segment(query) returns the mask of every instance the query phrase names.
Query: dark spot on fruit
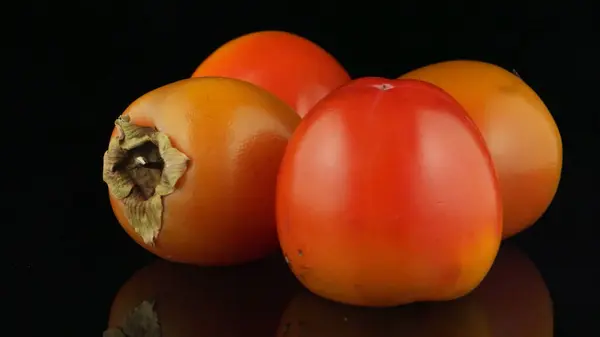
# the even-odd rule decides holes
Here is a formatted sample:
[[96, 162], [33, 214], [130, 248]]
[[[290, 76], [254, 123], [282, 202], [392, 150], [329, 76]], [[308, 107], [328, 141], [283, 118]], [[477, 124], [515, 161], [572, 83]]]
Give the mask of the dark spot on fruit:
[[390, 84], [386, 83], [382, 83], [384, 84], [380, 84], [374, 85], [372, 86], [380, 90], [385, 91], [394, 88], [394, 86]]

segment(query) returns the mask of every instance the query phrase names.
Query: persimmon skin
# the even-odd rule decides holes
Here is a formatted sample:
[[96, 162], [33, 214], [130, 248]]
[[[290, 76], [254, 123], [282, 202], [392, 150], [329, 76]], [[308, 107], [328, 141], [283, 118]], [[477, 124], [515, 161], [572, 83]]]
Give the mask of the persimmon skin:
[[485, 62], [460, 60], [443, 62], [419, 68], [401, 76], [400, 78], [423, 80], [438, 86], [453, 96], [466, 110], [482, 132], [495, 164], [502, 192], [504, 214], [503, 237], [507, 238], [520, 232], [534, 224], [542, 215], [550, 205], [558, 188], [562, 167], [562, 140], [557, 126], [552, 116], [543, 102], [533, 89], [517, 76], [500, 67]]
[[155, 128], [169, 137], [173, 146], [190, 158], [186, 172], [177, 183], [175, 192], [162, 199], [164, 207], [162, 227], [154, 244], [145, 244], [129, 223], [124, 213], [123, 203], [109, 193], [113, 210], [120, 224], [135, 241], [151, 252], [169, 261], [201, 265], [232, 265], [259, 259], [277, 250], [278, 245], [274, 212], [276, 178], [279, 165], [289, 138], [301, 119], [293, 110], [270, 93], [249, 83], [233, 79], [212, 77], [182, 80], [162, 87], [145, 94], [130, 105], [123, 114], [129, 115], [133, 124]]
[[329, 95], [318, 104], [301, 123], [290, 140], [280, 168], [277, 190], [277, 221], [280, 243], [293, 272], [309, 290], [325, 298], [348, 304], [379, 307], [392, 306], [418, 301], [445, 300], [463, 296], [479, 284], [491, 266], [498, 249], [501, 237], [501, 206], [497, 180], [490, 157], [480, 133], [459, 104], [441, 89], [422, 81], [364, 78], [353, 81]]
[[247, 81], [259, 86], [274, 94], [293, 108], [302, 117], [321, 99], [334, 89], [350, 81], [350, 77], [346, 71], [334, 57], [319, 46], [307, 39], [291, 33], [280, 31], [260, 31], [241, 36], [226, 43], [211, 54], [197, 68], [191, 77], [210, 76], [218, 76], [234, 78]]

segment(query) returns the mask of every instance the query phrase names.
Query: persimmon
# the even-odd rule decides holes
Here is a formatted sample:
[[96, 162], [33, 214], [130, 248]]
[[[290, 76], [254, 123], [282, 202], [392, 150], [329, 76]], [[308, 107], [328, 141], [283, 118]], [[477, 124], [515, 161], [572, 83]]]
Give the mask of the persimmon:
[[520, 77], [498, 66], [483, 62], [462, 60], [443, 62], [419, 68], [401, 76], [400, 78], [422, 80], [434, 84], [449, 93], [463, 106], [482, 132], [492, 156], [500, 182], [503, 205], [503, 238], [510, 237], [529, 227], [538, 220], [550, 205], [557, 191], [561, 175], [562, 165], [562, 142], [559, 130], [551, 114], [544, 103], [532, 88], [527, 85]]
[[293, 295], [300, 286], [286, 267], [280, 255], [253, 263], [232, 267], [199, 267], [173, 263], [160, 259], [138, 271], [124, 283], [114, 298], [109, 315], [108, 328], [105, 333], [105, 337], [145, 336], [182, 337], [210, 336], [212, 337], [273, 336], [277, 329], [282, 313]]
[[319, 297], [306, 290], [300, 291], [293, 298], [282, 316], [276, 337], [323, 337], [336, 336], [359, 337], [490, 337], [500, 336], [521, 337], [553, 337], [553, 316], [552, 301], [543, 279], [531, 261], [515, 247], [502, 247], [492, 268], [481, 284], [469, 295], [452, 301], [415, 304], [392, 308], [368, 308], [346, 305], [330, 301]]
[[198, 66], [191, 77], [210, 76], [216, 76], [229, 77], [247, 81], [259, 86], [271, 92], [288, 104], [301, 116], [305, 115], [316, 103], [334, 89], [348, 82], [350, 78], [347, 72], [333, 56], [318, 45], [307, 39], [291, 33], [280, 31], [259, 31], [236, 38], [221, 46], [211, 54]]
[[260, 258], [278, 249], [274, 210], [276, 175], [288, 140], [300, 120], [299, 116], [287, 105], [265, 90], [246, 82], [227, 78], [208, 77], [181, 80], [151, 91], [133, 102], [117, 120], [104, 161], [103, 177], [108, 186], [111, 205], [120, 224], [135, 241], [151, 252], [170, 261], [202, 265], [224, 265], [242, 263]]
[[348, 304], [368, 306], [393, 306], [417, 301], [448, 300], [465, 295], [478, 285], [491, 267], [501, 240], [502, 213], [498, 182], [490, 156], [480, 132], [461, 106], [450, 95], [429, 83], [413, 80], [390, 80], [378, 78], [364, 78], [355, 80], [333, 92], [316, 105], [302, 121], [291, 138], [282, 161], [277, 184], [277, 224], [280, 243], [293, 272], [308, 289], [323, 297]]

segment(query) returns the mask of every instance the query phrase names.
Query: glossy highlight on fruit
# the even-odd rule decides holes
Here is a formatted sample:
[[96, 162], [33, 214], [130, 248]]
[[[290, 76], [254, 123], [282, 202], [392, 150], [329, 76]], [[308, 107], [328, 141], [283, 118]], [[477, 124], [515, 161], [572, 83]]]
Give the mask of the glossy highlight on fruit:
[[558, 188], [562, 167], [562, 140], [554, 119], [541, 99], [524, 81], [514, 74], [497, 66], [487, 63], [475, 61], [447, 61], [419, 68], [400, 77], [404, 79], [414, 79], [426, 81], [440, 87], [454, 97], [466, 110], [482, 132], [493, 159], [500, 182], [504, 213], [503, 235], [505, 239], [529, 227], [539, 219], [551, 203]]
[[257, 262], [235, 267], [199, 267], [171, 263], [164, 260], [158, 260], [138, 271], [121, 286], [113, 301], [109, 315], [108, 328], [103, 336], [108, 337], [138, 336], [187, 337], [207, 336], [218, 337], [274, 336], [283, 311], [293, 295], [300, 287], [286, 267], [282, 257], [278, 255]]
[[280, 31], [261, 31], [241, 36], [228, 42], [216, 50], [201, 63], [192, 75], [193, 77], [208, 76], [218, 76], [234, 78], [247, 81], [266, 89], [281, 99], [293, 108], [302, 117], [321, 99], [330, 92], [351, 80], [346, 71], [333, 56], [319, 46], [307, 39], [291, 33]]
[[325, 337], [336, 336], [359, 337], [536, 337], [552, 337], [554, 325], [552, 303], [549, 292], [541, 276], [531, 261], [514, 246], [503, 246], [494, 265], [479, 287], [465, 297], [451, 301], [378, 309], [350, 306], [326, 300], [315, 295], [306, 290], [298, 292], [288, 306], [282, 317], [276, 337]]
[[226, 265], [243, 263], [261, 258], [279, 249], [275, 220], [275, 185], [279, 165], [289, 138], [300, 121], [299, 116], [287, 105], [263, 89], [246, 82], [228, 78], [206, 77], [182, 80], [151, 91], [132, 103], [118, 120], [104, 159], [104, 179], [108, 186], [111, 205], [120, 224], [135, 241], [151, 252], [170, 261], [202, 265]]
[[501, 238], [502, 213], [498, 183], [490, 156], [481, 135], [462, 107], [444, 91], [428, 83], [414, 80], [390, 80], [378, 78], [364, 78], [353, 81], [329, 95], [319, 103], [300, 124], [290, 141], [282, 161], [277, 184], [277, 224], [280, 243], [293, 272], [306, 287], [316, 294], [342, 303], [377, 307], [394, 306], [416, 301], [447, 300], [463, 296], [477, 286], [487, 273], [497, 253]]

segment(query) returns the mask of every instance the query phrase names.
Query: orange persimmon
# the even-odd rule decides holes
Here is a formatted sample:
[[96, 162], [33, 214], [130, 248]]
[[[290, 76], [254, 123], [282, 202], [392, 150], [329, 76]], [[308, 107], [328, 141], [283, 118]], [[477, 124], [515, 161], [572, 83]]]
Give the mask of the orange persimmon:
[[344, 303], [369, 306], [393, 306], [417, 301], [446, 300], [463, 296], [478, 285], [491, 267], [501, 241], [502, 212], [497, 179], [489, 153], [477, 128], [460, 105], [444, 91], [424, 81], [364, 78], [355, 80], [331, 93], [316, 105], [302, 121], [290, 140], [281, 164], [277, 187], [277, 223], [280, 242], [292, 270], [304, 285], [318, 295]]
[[389, 308], [377, 309], [344, 305], [323, 299], [306, 290], [297, 292], [282, 316], [276, 337], [326, 337], [335, 336], [358, 337], [490, 337], [500, 336], [521, 337], [552, 337], [554, 324], [552, 302], [549, 292], [541, 276], [534, 265], [526, 256], [513, 246], [506, 246], [501, 248], [493, 267], [478, 288], [468, 295], [457, 300]]
[[103, 336], [107, 337], [140, 336], [188, 337], [204, 336], [221, 337], [274, 336], [282, 314], [293, 295], [301, 287], [286, 268], [281, 255], [274, 256], [254, 263], [232, 267], [200, 267], [171, 263], [160, 259], [138, 271], [122, 285], [114, 299], [110, 310], [108, 328]]
[[520, 78], [507, 70], [491, 64], [477, 61], [447, 61], [419, 68], [401, 76], [400, 78], [421, 80], [434, 84], [449, 93], [463, 106], [482, 132], [493, 159], [499, 177], [503, 206], [503, 237], [506, 238], [516, 234], [529, 227], [543, 214], [551, 203], [557, 190], [562, 171], [562, 143], [559, 131], [552, 116], [539, 96]]
[[132, 103], [117, 120], [108, 150], [105, 154], [103, 176], [109, 188], [110, 201], [119, 223], [134, 240], [151, 252], [170, 261], [202, 265], [224, 265], [240, 263], [261, 258], [277, 250], [278, 246], [274, 212], [276, 176], [288, 140], [300, 120], [299, 116], [287, 105], [265, 90], [246, 82], [228, 78], [207, 77], [182, 80], [151, 91]]
[[228, 42], [209, 55], [197, 68], [192, 76], [196, 77], [205, 76], [218, 76], [229, 77], [248, 81], [269, 91], [277, 96], [293, 108], [302, 117], [321, 99], [330, 92], [350, 80], [349, 75], [333, 56], [316, 44], [302, 37], [291, 33], [279, 31], [261, 31], [241, 36]]

